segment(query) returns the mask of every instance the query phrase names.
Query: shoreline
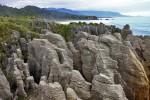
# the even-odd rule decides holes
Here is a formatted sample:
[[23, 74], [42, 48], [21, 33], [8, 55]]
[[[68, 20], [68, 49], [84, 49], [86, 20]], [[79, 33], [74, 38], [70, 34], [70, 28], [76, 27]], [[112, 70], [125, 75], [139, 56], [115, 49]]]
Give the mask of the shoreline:
[[[117, 18], [111, 18], [108, 20], [104, 20], [108, 18], [103, 18], [103, 20], [67, 20], [55, 21], [56, 23], [63, 24], [69, 24], [71, 22], [78, 22], [76, 23], [80, 22], [84, 22], [88, 23], [88, 24], [92, 22], [93, 23], [97, 23], [99, 24], [101, 22], [105, 24], [106, 25], [115, 25], [116, 27], [123, 28], [123, 27], [125, 24], [129, 24], [131, 27], [132, 32], [133, 30], [134, 35], [150, 35], [150, 28], [149, 30], [150, 22], [149, 24], [146, 20], [145, 22], [145, 18], [148, 20], [149, 18], [150, 20], [150, 17], [115, 17]], [[127, 20], [131, 20], [131, 22], [130, 22]]]

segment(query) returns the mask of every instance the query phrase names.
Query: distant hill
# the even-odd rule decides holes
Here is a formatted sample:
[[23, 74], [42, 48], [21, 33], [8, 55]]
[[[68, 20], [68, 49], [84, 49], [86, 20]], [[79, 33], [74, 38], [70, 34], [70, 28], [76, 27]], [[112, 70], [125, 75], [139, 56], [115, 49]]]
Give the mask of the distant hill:
[[18, 8], [14, 8], [6, 6], [0, 5], [0, 16], [35, 16], [46, 19], [52, 19], [56, 20], [54, 19], [58, 20], [69, 19], [86, 19], [84, 20], [89, 19], [97, 19], [97, 17], [93, 16], [77, 15], [67, 13], [63, 12], [59, 12], [54, 10], [47, 10], [43, 8], [41, 8], [34, 6], [27, 6], [23, 8], [19, 9]]
[[117, 12], [103, 11], [91, 11], [93, 10], [89, 11], [80, 11], [72, 10], [64, 8], [57, 8], [59, 9], [53, 8], [44, 8], [51, 11], [55, 11], [67, 13], [71, 14], [82, 15], [91, 16], [104, 17], [125, 17], [125, 15], [123, 15]]

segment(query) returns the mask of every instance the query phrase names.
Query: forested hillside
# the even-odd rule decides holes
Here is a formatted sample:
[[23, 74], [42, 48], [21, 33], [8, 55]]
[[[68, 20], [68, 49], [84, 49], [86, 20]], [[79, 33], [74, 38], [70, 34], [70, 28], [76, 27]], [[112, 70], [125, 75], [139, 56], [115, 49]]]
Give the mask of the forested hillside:
[[55, 11], [51, 11], [41, 8], [34, 6], [27, 6], [23, 8], [19, 9], [18, 8], [14, 8], [2, 5], [0, 5], [0, 16], [34, 16], [46, 19], [54, 19], [52, 20], [56, 19], [54, 20], [60, 19], [58, 20], [65, 19], [98, 19], [94, 16], [84, 16], [69, 14], [61, 12]]

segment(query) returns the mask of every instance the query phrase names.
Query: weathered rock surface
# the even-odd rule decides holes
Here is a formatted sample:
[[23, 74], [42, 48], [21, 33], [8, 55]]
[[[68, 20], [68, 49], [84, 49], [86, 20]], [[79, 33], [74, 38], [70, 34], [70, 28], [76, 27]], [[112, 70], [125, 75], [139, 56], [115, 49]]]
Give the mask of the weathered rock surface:
[[[102, 41], [104, 42], [111, 48], [111, 52], [110, 54], [112, 58], [118, 62], [118, 69], [117, 69], [121, 76], [123, 80], [127, 83], [128, 87], [129, 87], [134, 91], [135, 95], [135, 100], [141, 99], [142, 100], [146, 98], [146, 99], [149, 98], [148, 94], [149, 88], [148, 90], [149, 84], [148, 86], [149, 82], [146, 75], [143, 67], [139, 60], [138, 60], [136, 56], [131, 49], [127, 46], [123, 44], [118, 41], [114, 42], [110, 41], [111, 42], [107, 41]], [[134, 96], [132, 97], [128, 97], [128, 95], [131, 93], [127, 93], [130, 91], [125, 92], [126, 94], [128, 98], [134, 98]], [[129, 77], [131, 78], [128, 78]]]
[[150, 65], [150, 52], [149, 54], [150, 46], [150, 38], [147, 36], [141, 37], [137, 37], [132, 35], [128, 35], [128, 37], [126, 39], [131, 42], [132, 47], [133, 47], [137, 54], [140, 60], [144, 67], [148, 77], [149, 77], [150, 73], [149, 67]]
[[76, 26], [72, 28], [72, 33], [75, 34], [79, 32], [79, 31], [83, 31], [88, 33], [92, 35], [97, 35], [107, 33], [107, 27], [103, 24], [101, 24], [97, 26], [91, 25], [86, 25], [80, 26]]
[[127, 100], [127, 97], [126, 99], [125, 94], [121, 85], [119, 84], [115, 84], [114, 86], [112, 79], [111, 79], [105, 75], [101, 74], [99, 75], [95, 75], [93, 80], [92, 83], [92, 87], [91, 94], [93, 99], [91, 100]]
[[[18, 94], [23, 96], [29, 100], [149, 100], [149, 80], [150, 72], [149, 68], [150, 64], [150, 38], [145, 36], [146, 37], [141, 37], [133, 36], [129, 26], [127, 25], [124, 27], [121, 33], [115, 33], [111, 34], [110, 30], [106, 26], [102, 24], [98, 26], [86, 25], [81, 26], [77, 26], [72, 29], [74, 36], [73, 40], [66, 42], [64, 38], [60, 35], [48, 31], [50, 28], [49, 24], [39, 22], [35, 24], [30, 23], [32, 27], [40, 26], [44, 24], [47, 30], [42, 30], [40, 35], [40, 39], [35, 39], [31, 40], [31, 33], [27, 31], [27, 38], [21, 38], [19, 32], [15, 31], [13, 33], [12, 38], [18, 40], [18, 45], [10, 45], [6, 43], [3, 43], [4, 50], [9, 58], [1, 62], [2, 69], [6, 75], [6, 78], [0, 69], [0, 80], [3, 82], [0, 82], [0, 99], [6, 99], [5, 94], [8, 98], [12, 98], [12, 94], [14, 100], [18, 98]], [[99, 36], [98, 35], [102, 33], [106, 33]], [[29, 92], [31, 90], [33, 94]], [[9, 83], [11, 84], [9, 87]], [[10, 91], [11, 88], [12, 93]]]
[[0, 67], [0, 98], [3, 99], [12, 99], [13, 96], [10, 90], [10, 86], [9, 83], [6, 78], [1, 69]]
[[57, 82], [52, 83], [47, 84], [45, 83], [46, 84], [41, 84], [39, 87], [38, 91], [38, 95], [36, 99], [37, 100], [66, 100], [65, 94], [63, 90], [62, 89], [61, 85]]
[[85, 80], [82, 76], [79, 71], [74, 70], [72, 71], [70, 86], [73, 90], [74, 88], [74, 90], [81, 99], [86, 100], [90, 100], [91, 98], [90, 90], [91, 86], [91, 83], [85, 81]]
[[[117, 88], [120, 94], [117, 94], [117, 92], [111, 92], [106, 91], [107, 96], [106, 94], [105, 98], [114, 98], [119, 100], [128, 98], [130, 99], [135, 98], [135, 100], [146, 98], [148, 98], [148, 93], [149, 89], [148, 80], [142, 65], [133, 51], [122, 39], [120, 34], [119, 33], [112, 35], [103, 35], [99, 37], [83, 32], [77, 32], [79, 33], [75, 35], [75, 38], [73, 42], [76, 47], [75, 49], [72, 43], [68, 43], [69, 47], [69, 50], [63, 38], [59, 38], [60, 36], [50, 34], [46, 37], [49, 37], [49, 42], [53, 43], [47, 43], [47, 47], [51, 47], [54, 50], [55, 54], [51, 53], [51, 56], [51, 57], [57, 61], [53, 60], [51, 61], [47, 59], [46, 60], [50, 61], [46, 64], [54, 63], [55, 61], [55, 64], [50, 66], [55, 66], [55, 72], [50, 72], [51, 73], [56, 73], [54, 81], [49, 81], [52, 82], [56, 81], [58, 82], [65, 88], [66, 85], [62, 85], [62, 83], [68, 84], [70, 85], [70, 86], [77, 94], [81, 99], [86, 100], [90, 100], [91, 98], [90, 94], [94, 94], [93, 91], [98, 91], [93, 89], [91, 92], [91, 84], [89, 83], [88, 82], [95, 82], [94, 80], [94, 76], [97, 75], [102, 74], [107, 76], [111, 79], [112, 79], [111, 85], [106, 84], [105, 82], [101, 84], [99, 82], [99, 85], [103, 87], [103, 85], [108, 85], [108, 88]], [[66, 71], [68, 77], [65, 81], [61, 81], [61, 74], [58, 74], [62, 72], [57, 66], [59, 66], [60, 54], [58, 57], [58, 51], [53, 48], [66, 49], [63, 51], [67, 51], [67, 54], [68, 58], [66, 59], [70, 59], [68, 55], [68, 51], [72, 53], [73, 57], [77, 57], [79, 58], [77, 62], [76, 61], [76, 66], [79, 65], [77, 68], [76, 69], [80, 71], [83, 75], [85, 78], [85, 80], [79, 72], [73, 71], [73, 63], [69, 64], [70, 69], [67, 73]], [[51, 39], [52, 39], [58, 37], [58, 40], [55, 44]], [[42, 57], [40, 54], [39, 58], [40, 60], [35, 60], [37, 61], [35, 62], [45, 60], [44, 59], [40, 59]], [[45, 74], [45, 70], [41, 76], [45, 75], [48, 77], [52, 75], [54, 74], [50, 74], [49, 76]], [[117, 83], [118, 84], [115, 83], [117, 79], [115, 78], [120, 78], [117, 80], [122, 80]], [[103, 94], [103, 92], [99, 91], [98, 94]], [[101, 99], [100, 95], [99, 97], [97, 94], [96, 98], [98, 96], [99, 99]], [[46, 55], [50, 55], [50, 52], [46, 54]], [[115, 94], [112, 97], [111, 93]], [[42, 49], [39, 48], [40, 53]], [[50, 71], [53, 71], [53, 68], [49, 68], [52, 70]], [[77, 59], [73, 59], [74, 62]], [[119, 77], [115, 76], [119, 74]], [[130, 79], [126, 77], [131, 77], [131, 79]], [[45, 69], [44, 66], [41, 68]], [[57, 77], [60, 76], [60, 79]], [[34, 54], [36, 53], [32, 53], [30, 54]], [[82, 65], [81, 68], [79, 66]], [[70, 84], [69, 84], [69, 80], [70, 80]], [[60, 41], [62, 41], [62, 42], [57, 42]], [[37, 50], [37, 47], [36, 49], [33, 50]], [[43, 50], [46, 49], [45, 47]], [[44, 41], [43, 44], [45, 44]], [[124, 94], [125, 92], [126, 96]], [[51, 44], [52, 46], [49, 45]], [[79, 55], [81, 56], [76, 56]], [[83, 63], [78, 63], [81, 62]], [[37, 64], [40, 65], [42, 64]], [[71, 73], [72, 70], [72, 75]], [[50, 80], [52, 79], [47, 79]], [[88, 81], [87, 83], [86, 80]], [[97, 83], [96, 86], [98, 85]]]
[[133, 48], [136, 52], [137, 56], [138, 54], [139, 60], [142, 64], [143, 65], [147, 76], [150, 81], [150, 68], [149, 70], [150, 66], [149, 68], [150, 64], [150, 51], [149, 53], [150, 47], [150, 40], [149, 36], [147, 36], [141, 37], [143, 36], [138, 37], [131, 35], [127, 35], [129, 36], [125, 39], [129, 41], [130, 41]]
[[70, 75], [72, 70], [73, 70], [73, 62], [71, 58], [69, 58], [68, 52], [64, 49], [63, 48], [59, 48], [54, 44], [50, 43], [48, 40], [44, 39], [34, 39], [29, 45], [29, 56], [28, 61], [30, 68], [31, 75], [33, 75], [36, 80], [36, 82], [40, 82], [39, 81], [41, 77], [42, 76], [46, 76], [48, 82], [60, 82], [63, 87], [64, 88], [66, 84], [70, 83], [69, 82]]
[[71, 51], [73, 55], [72, 60], [73, 58], [73, 63], [74, 69], [75, 69], [81, 72], [82, 70], [82, 64], [80, 51], [75, 48], [72, 42], [68, 42], [68, 47], [70, 51]]
[[70, 58], [71, 56], [72, 58], [72, 54], [68, 48], [65, 40], [61, 35], [52, 33], [53, 32], [48, 32], [46, 33], [44, 34], [46, 35], [41, 35], [42, 40], [43, 39], [46, 39], [51, 43], [58, 47], [59, 48], [65, 49], [67, 52]]
[[67, 95], [67, 100], [83, 100], [79, 98], [73, 89], [68, 87], [66, 91]]

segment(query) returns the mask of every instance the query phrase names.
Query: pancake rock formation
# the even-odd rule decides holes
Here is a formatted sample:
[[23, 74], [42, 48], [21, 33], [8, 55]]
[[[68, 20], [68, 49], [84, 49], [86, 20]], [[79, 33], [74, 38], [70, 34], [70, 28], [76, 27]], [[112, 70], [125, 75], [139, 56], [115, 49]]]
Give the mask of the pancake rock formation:
[[[150, 68], [150, 37], [143, 37], [133, 36], [129, 26], [127, 25], [122, 29], [121, 33], [112, 33], [107, 31], [109, 31], [105, 25], [102, 25], [98, 27], [87, 26], [85, 27], [74, 27], [73, 32], [74, 38], [71, 40], [66, 42], [64, 38], [60, 35], [49, 31], [45, 31], [44, 33], [40, 34], [40, 38], [31, 40], [30, 37], [31, 37], [29, 33], [26, 34], [28, 38], [20, 38], [20, 32], [14, 31], [12, 37], [20, 43], [16, 45], [10, 45], [6, 43], [2, 43], [3, 48], [6, 54], [10, 55], [1, 62], [0, 75], [0, 99], [5, 100], [9, 99], [14, 100], [18, 100], [18, 98], [22, 97], [26, 100], [149, 100], [149, 90]], [[105, 34], [98, 35], [99, 32], [104, 32]]]

